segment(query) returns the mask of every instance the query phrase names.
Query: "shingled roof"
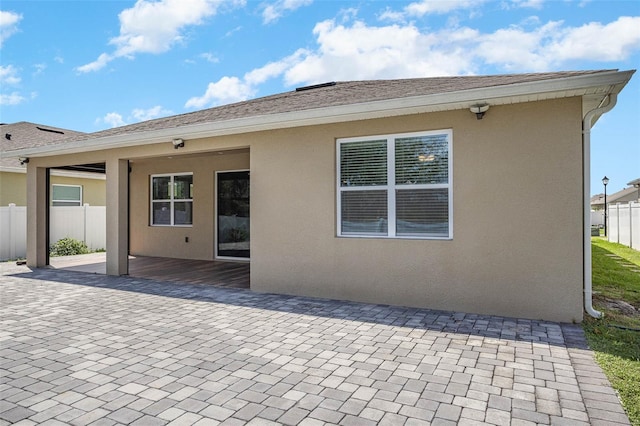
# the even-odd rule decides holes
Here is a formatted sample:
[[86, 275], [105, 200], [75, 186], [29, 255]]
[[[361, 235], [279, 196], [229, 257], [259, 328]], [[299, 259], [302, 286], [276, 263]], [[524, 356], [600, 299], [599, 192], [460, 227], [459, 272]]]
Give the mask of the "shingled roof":
[[[38, 146], [42, 146], [61, 142], [71, 138], [86, 137], [88, 133], [79, 132], [71, 130], [23, 121], [9, 124], [4, 123], [0, 124], [0, 152], [16, 150], [29, 147]], [[13, 158], [5, 158], [0, 155], [0, 167], [10, 167], [12, 168], [25, 167], [20, 165], [18, 160]]]
[[[129, 146], [133, 144], [156, 143], [170, 137], [200, 137], [260, 130], [282, 126], [302, 125], [351, 119], [361, 119], [375, 109], [377, 116], [383, 116], [461, 108], [468, 108], [471, 101], [480, 101], [474, 96], [489, 95], [487, 99], [494, 105], [571, 96], [599, 95], [606, 96], [602, 88], [621, 84], [619, 91], [634, 72], [619, 72], [615, 70], [593, 70], [481, 76], [464, 76], [384, 80], [352, 81], [327, 83], [245, 101], [177, 115], [145, 121], [88, 134], [77, 134], [56, 142], [62, 144], [59, 149], [40, 149], [42, 141], [36, 141], [21, 154], [43, 155], [47, 152], [75, 152], [121, 146]], [[598, 87], [590, 87], [601, 77], [605, 83], [598, 82]]]
[[598, 73], [603, 71], [578, 71], [574, 72], [560, 72], [525, 74], [481, 76], [463, 76], [407, 79], [334, 82], [301, 88], [292, 91], [178, 115], [146, 121], [93, 133], [91, 137], [101, 137], [125, 133], [177, 127], [200, 123], [221, 121], [241, 118], [347, 105], [383, 100], [405, 98], [416, 96], [443, 93], [553, 79], [557, 78]]

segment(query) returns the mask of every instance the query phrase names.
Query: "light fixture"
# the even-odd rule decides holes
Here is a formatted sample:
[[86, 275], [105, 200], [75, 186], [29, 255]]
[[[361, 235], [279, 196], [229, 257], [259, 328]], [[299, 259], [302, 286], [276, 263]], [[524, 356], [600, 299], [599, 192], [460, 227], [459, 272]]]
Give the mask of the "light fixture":
[[479, 104], [475, 104], [470, 107], [470, 111], [475, 114], [478, 120], [482, 119], [485, 114], [488, 110], [490, 106], [486, 103], [477, 103]]
[[29, 158], [25, 157], [20, 157], [19, 159], [20, 165], [23, 165], [29, 163]]
[[435, 156], [432, 154], [421, 154], [418, 156], [418, 160], [421, 162], [431, 162], [435, 160]]
[[172, 144], [173, 142], [174, 149], [176, 149], [181, 148], [185, 146], [185, 144], [183, 139], [177, 138], [178, 139], [173, 139]]

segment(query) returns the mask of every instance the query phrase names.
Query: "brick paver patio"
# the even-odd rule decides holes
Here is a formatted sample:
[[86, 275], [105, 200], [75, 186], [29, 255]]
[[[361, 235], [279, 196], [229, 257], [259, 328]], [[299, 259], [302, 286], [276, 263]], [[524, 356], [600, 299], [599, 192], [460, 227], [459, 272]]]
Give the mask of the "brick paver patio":
[[243, 424], [360, 425], [481, 424], [504, 425], [551, 424], [565, 425], [630, 424], [614, 392], [586, 346], [580, 326], [556, 323], [265, 294], [248, 291], [46, 269], [32, 270], [7, 263], [0, 264], [0, 424], [95, 425], [239, 425]]

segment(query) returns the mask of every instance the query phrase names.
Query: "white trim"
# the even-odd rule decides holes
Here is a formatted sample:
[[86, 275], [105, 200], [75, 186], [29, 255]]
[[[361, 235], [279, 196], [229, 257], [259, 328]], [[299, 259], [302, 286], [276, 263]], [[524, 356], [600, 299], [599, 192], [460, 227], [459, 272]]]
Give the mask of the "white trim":
[[[427, 240], [453, 240], [453, 129], [439, 129], [416, 132], [381, 135], [375, 135], [336, 139], [336, 237], [348, 238], [412, 239]], [[447, 184], [420, 184], [407, 186], [395, 184], [395, 139], [431, 135], [446, 135], [447, 143], [448, 163], [447, 161], [448, 180]], [[448, 232], [447, 236], [421, 235], [396, 235], [396, 190], [408, 189], [448, 189]], [[387, 160], [387, 185], [347, 187], [341, 187], [341, 145], [347, 143], [373, 141], [381, 141], [386, 140]], [[343, 233], [341, 227], [341, 196], [343, 192], [377, 191], [387, 191], [387, 234], [369, 234]]]
[[[246, 258], [244, 257], [218, 256], [218, 238], [219, 234], [218, 223], [218, 174], [241, 172], [245, 172], [249, 173], [249, 182], [250, 180], [250, 169], [234, 169], [232, 170], [223, 170], [215, 171], [214, 182], [214, 218], [215, 223], [214, 242], [214, 260], [219, 260], [245, 262], [250, 262], [251, 257]], [[249, 244], [251, 244], [251, 224], [250, 222], [249, 233]], [[250, 221], [251, 219], [251, 207], [250, 209]], [[249, 252], [251, 255], [251, 248]]]
[[[159, 177], [171, 177], [170, 183], [173, 184], [175, 176], [192, 176], [192, 186], [193, 184], [193, 172], [180, 172], [178, 173], [172, 173], [154, 174], [150, 175], [149, 187], [150, 191], [149, 196], [149, 226], [154, 227], [168, 227], [189, 228], [193, 227], [193, 204], [194, 200], [193, 197], [188, 199], [175, 199], [173, 193], [173, 186], [171, 186], [170, 193], [170, 199], [166, 200], [161, 199], [157, 200], [153, 200], [153, 179]], [[175, 202], [191, 202], [192, 224], [175, 224], [174, 205]], [[170, 205], [170, 224], [154, 224], [153, 219], [153, 214], [154, 210], [153, 207], [154, 203], [161, 203], [167, 201]]]
[[65, 177], [83, 179], [106, 180], [106, 176], [104, 174], [100, 173], [81, 172], [73, 171], [61, 170], [51, 169], [51, 175], [54, 176]]
[[619, 92], [630, 79], [634, 71], [622, 71], [613, 70], [590, 74], [549, 79], [433, 94], [310, 109], [209, 122], [145, 131], [126, 133], [47, 146], [8, 151], [1, 153], [6, 157], [33, 157], [94, 151], [104, 149], [137, 146], [166, 142], [170, 143], [174, 138], [191, 139], [312, 125], [334, 123], [447, 110], [466, 109], [480, 101], [489, 103], [493, 106], [550, 99], [603, 94], [603, 96], [612, 91]]
[[[83, 179], [106, 180], [106, 176], [102, 173], [98, 173], [82, 172], [65, 170], [55, 169], [51, 169], [51, 175], [54, 176], [65, 177]], [[13, 173], [26, 174], [27, 172], [26, 167], [20, 167], [0, 166], [0, 172]]]

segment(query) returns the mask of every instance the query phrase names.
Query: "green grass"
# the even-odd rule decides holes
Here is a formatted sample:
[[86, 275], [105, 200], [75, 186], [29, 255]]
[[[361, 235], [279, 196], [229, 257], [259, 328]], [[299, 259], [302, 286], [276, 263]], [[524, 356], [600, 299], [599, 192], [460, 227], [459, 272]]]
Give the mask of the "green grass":
[[[596, 359], [618, 393], [633, 425], [640, 426], [640, 313], [628, 314], [615, 309], [615, 301], [622, 300], [634, 306], [636, 310], [640, 310], [640, 273], [632, 270], [640, 268], [640, 253], [622, 245], [608, 242], [601, 238], [592, 238], [592, 254], [594, 307], [604, 313], [604, 318], [597, 320], [586, 316], [583, 326], [589, 345], [594, 350]], [[616, 259], [610, 255], [616, 255], [621, 259]]]

